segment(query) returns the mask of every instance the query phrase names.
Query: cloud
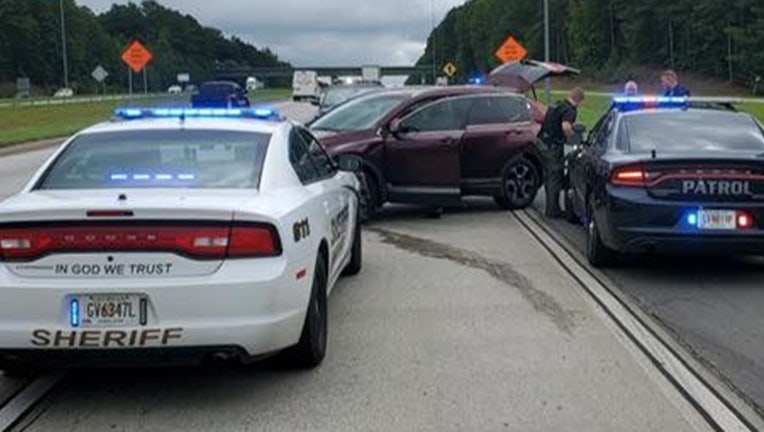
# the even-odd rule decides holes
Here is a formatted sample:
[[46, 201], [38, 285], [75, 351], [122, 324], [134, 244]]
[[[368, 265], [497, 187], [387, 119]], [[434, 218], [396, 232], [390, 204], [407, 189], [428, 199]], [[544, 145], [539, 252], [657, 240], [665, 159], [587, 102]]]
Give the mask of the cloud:
[[[235, 35], [260, 47], [268, 47], [282, 58], [299, 66], [358, 65], [363, 64], [412, 65], [423, 52], [432, 21], [439, 22], [451, 8], [464, 2], [464, 0], [262, 0], [159, 0], [163, 5], [192, 15], [204, 25], [218, 28], [228, 35]], [[98, 12], [106, 11], [113, 2], [108, 0], [76, 0]]]

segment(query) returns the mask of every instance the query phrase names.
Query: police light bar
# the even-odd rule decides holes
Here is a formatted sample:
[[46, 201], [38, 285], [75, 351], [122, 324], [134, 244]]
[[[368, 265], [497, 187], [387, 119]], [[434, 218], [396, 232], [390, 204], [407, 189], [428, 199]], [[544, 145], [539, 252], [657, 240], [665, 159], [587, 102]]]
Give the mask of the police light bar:
[[277, 111], [270, 108], [120, 108], [115, 110], [115, 116], [120, 119], [129, 120], [152, 118], [235, 118], [269, 120], [281, 120], [283, 116]]
[[625, 96], [623, 97], [614, 97], [613, 99], [612, 106], [622, 111], [627, 110], [633, 110], [653, 108], [684, 108], [688, 107], [690, 103], [690, 99], [686, 97], [668, 97], [646, 96]]

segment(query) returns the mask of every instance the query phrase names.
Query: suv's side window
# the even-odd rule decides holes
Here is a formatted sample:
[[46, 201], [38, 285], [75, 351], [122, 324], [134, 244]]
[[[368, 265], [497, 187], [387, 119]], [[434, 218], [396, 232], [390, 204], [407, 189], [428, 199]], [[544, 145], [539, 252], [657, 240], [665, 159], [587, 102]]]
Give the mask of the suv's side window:
[[328, 155], [323, 147], [317, 139], [310, 133], [304, 129], [298, 128], [298, 132], [302, 137], [307, 146], [308, 152], [317, 170], [320, 177], [328, 177], [334, 174], [336, 170], [334, 163]]
[[303, 184], [311, 182], [321, 177], [311, 157], [306, 144], [302, 136], [295, 128], [291, 130], [289, 142], [289, 160], [298, 177]]
[[464, 128], [466, 123], [466, 118], [472, 103], [472, 98], [449, 98], [437, 101], [421, 108], [410, 115], [401, 122], [401, 126], [402, 130], [410, 132], [420, 132], [443, 131], [460, 130]]
[[500, 124], [505, 123], [527, 122], [531, 120], [531, 107], [528, 101], [521, 97], [507, 96], [483, 96], [474, 98], [474, 100], [467, 124], [472, 125]]

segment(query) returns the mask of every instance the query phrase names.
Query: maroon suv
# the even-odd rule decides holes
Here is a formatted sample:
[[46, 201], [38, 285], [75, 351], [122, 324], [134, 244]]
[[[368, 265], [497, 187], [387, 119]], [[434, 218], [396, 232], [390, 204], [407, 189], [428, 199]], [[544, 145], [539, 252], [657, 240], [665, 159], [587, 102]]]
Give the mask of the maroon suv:
[[433, 88], [408, 88], [377, 93], [358, 98], [339, 107], [312, 123], [311, 128], [332, 155], [355, 155], [362, 160], [368, 218], [385, 202], [411, 203], [438, 206], [459, 205], [462, 195], [491, 195], [499, 205], [508, 209], [524, 208], [532, 203], [542, 182], [542, 168], [534, 144], [541, 116], [540, 107], [516, 93], [487, 86], [458, 86]]

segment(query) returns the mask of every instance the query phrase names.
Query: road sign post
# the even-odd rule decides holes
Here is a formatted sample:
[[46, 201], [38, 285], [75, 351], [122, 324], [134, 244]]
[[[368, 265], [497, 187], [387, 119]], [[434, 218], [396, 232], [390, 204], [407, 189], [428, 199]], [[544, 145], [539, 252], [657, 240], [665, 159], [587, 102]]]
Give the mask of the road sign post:
[[121, 58], [129, 66], [129, 82], [130, 94], [132, 94], [133, 87], [132, 76], [133, 71], [137, 73], [143, 72], [144, 84], [144, 92], [147, 92], [147, 80], [146, 67], [153, 58], [152, 53], [142, 44], [137, 40], [132, 42], [122, 54]]
[[524, 46], [516, 39], [511, 35], [499, 48], [494, 55], [503, 63], [507, 63], [524, 59], [528, 54], [528, 53]]
[[110, 75], [100, 64], [92, 71], [91, 75], [96, 82], [102, 85], [102, 90], [105, 95], [105, 79]]
[[444, 65], [444, 66], [442, 70], [447, 76], [448, 78], [452, 78], [458, 72], [458, 68], [453, 62], [449, 62]]

